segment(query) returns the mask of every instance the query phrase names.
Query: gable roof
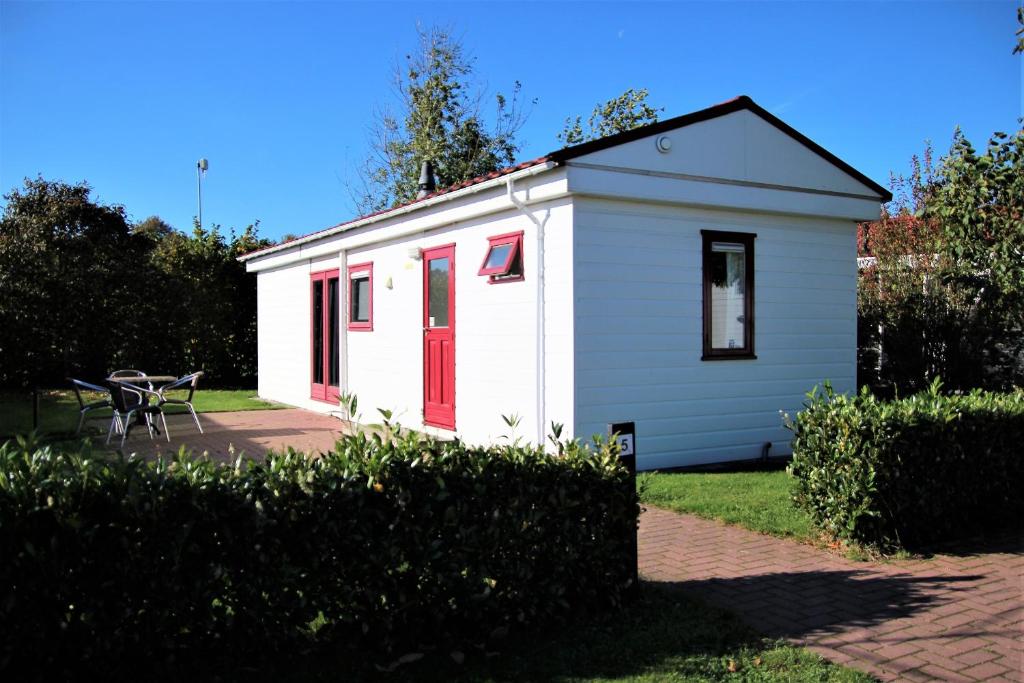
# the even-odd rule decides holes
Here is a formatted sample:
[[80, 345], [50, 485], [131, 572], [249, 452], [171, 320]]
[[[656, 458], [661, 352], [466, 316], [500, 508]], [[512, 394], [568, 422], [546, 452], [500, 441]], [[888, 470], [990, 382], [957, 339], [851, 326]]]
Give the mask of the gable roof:
[[237, 257], [241, 261], [287, 249], [293, 246], [345, 231], [354, 227], [379, 220], [399, 211], [407, 211], [414, 205], [526, 169], [550, 163], [553, 168], [578, 157], [657, 134], [666, 132], [743, 110], [752, 112], [782, 132], [880, 195], [883, 202], [891, 201], [892, 193], [757, 104], [748, 96], [742, 95], [701, 110], [583, 143], [558, 149], [538, 158], [494, 171], [453, 185], [393, 207], [361, 216], [280, 244], [262, 248]]
[[661, 121], [627, 131], [558, 150], [547, 154], [544, 158], [560, 163], [588, 154], [653, 135], [666, 132], [743, 110], [752, 112], [776, 128], [880, 195], [884, 202], [892, 201], [892, 193], [754, 102], [749, 96], [742, 95], [702, 110]]

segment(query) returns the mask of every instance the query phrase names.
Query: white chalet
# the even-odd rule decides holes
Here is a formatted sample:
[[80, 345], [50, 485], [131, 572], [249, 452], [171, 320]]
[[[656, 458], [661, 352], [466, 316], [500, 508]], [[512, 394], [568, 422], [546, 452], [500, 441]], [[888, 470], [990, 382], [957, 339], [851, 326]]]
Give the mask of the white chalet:
[[542, 443], [552, 421], [565, 424], [565, 434], [582, 438], [607, 431], [609, 423], [635, 421], [639, 470], [758, 458], [770, 442], [772, 456], [790, 452], [779, 411], [796, 412], [809, 388], [828, 378], [839, 392], [856, 389], [856, 222], [875, 219], [890, 193], [744, 96], [700, 111], [573, 147], [439, 191], [405, 205], [336, 226], [240, 257], [258, 277], [259, 396], [321, 412], [338, 410], [338, 393], [355, 393], [366, 422], [379, 421], [376, 407], [390, 409], [404, 426], [477, 444], [491, 442], [510, 432], [501, 415], [521, 415], [517, 434]]

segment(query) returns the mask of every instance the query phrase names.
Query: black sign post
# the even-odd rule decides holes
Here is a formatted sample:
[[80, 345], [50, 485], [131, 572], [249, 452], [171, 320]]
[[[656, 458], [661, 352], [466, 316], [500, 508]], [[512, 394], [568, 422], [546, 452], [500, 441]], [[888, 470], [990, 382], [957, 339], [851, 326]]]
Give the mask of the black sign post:
[[[608, 436], [619, 444], [619, 457], [631, 476], [627, 477], [628, 494], [630, 498], [636, 495], [636, 447], [635, 424], [630, 422], [608, 424]], [[633, 526], [626, 541], [628, 555], [632, 570], [631, 575], [632, 583], [631, 590], [636, 591], [639, 585], [638, 568], [638, 550], [637, 527]]]

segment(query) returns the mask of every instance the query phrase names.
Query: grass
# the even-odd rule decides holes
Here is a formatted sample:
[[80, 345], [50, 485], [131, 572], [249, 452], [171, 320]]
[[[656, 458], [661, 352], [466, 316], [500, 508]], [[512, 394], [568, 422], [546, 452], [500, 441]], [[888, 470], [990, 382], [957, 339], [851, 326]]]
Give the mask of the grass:
[[[571, 683], [654, 683], [688, 681], [761, 681], [863, 683], [874, 680], [861, 672], [835, 665], [808, 651], [782, 642], [761, 638], [730, 613], [685, 596], [677, 585], [643, 582], [638, 598], [618, 613], [583, 617], [572, 623], [538, 629], [489, 646], [490, 653], [466, 653], [465, 665], [455, 665], [449, 653], [428, 653], [423, 660], [400, 667], [389, 675], [363, 674], [363, 680], [494, 683], [519, 681]], [[312, 657], [289, 663], [285, 677], [289, 680], [353, 680], [333, 666], [329, 657]]]
[[790, 479], [786, 471], [773, 471], [713, 473], [644, 473], [637, 476], [643, 503], [711, 519], [716, 519], [765, 534], [808, 542], [815, 540], [817, 536], [806, 513], [796, 508], [790, 500]]
[[[78, 405], [72, 390], [46, 390], [41, 393], [39, 409], [39, 431], [45, 435], [66, 436], [74, 434], [79, 417]], [[194, 396], [193, 404], [197, 412], [205, 413], [214, 412], [273, 409], [286, 407], [257, 399], [255, 390], [209, 390], [199, 389]], [[0, 397], [0, 439], [32, 431], [32, 407], [30, 394], [2, 393]], [[82, 432], [105, 433], [112, 415], [109, 409], [91, 411]], [[167, 406], [167, 415], [188, 411], [182, 406]], [[187, 398], [187, 392], [171, 391], [168, 396], [176, 398]], [[82, 396], [87, 401], [100, 400], [103, 396], [97, 393]]]

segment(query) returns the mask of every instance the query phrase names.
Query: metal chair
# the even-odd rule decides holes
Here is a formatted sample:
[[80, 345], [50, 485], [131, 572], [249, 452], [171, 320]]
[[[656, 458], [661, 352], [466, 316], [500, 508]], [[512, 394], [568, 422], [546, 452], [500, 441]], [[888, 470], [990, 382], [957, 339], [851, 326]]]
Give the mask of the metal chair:
[[[158, 392], [135, 385], [130, 386], [120, 382], [110, 381], [110, 391], [114, 411], [115, 419], [122, 422], [123, 427], [120, 447], [123, 448], [127, 438], [133, 425], [133, 420], [142, 417], [147, 427], [151, 439], [153, 438], [154, 428], [152, 421], [153, 416], [159, 415], [162, 421], [165, 436], [169, 442], [170, 438], [166, 425], [166, 420], [161, 407], [162, 398]], [[106, 443], [109, 444], [114, 428], [113, 419], [108, 432]], [[156, 400], [155, 404], [148, 401], [150, 397]]]
[[[201, 435], [203, 431], [193, 406], [192, 401], [197, 385], [199, 378], [204, 374], [202, 370], [182, 377], [175, 381], [160, 388], [158, 392], [160, 396], [160, 406], [167, 404], [174, 405], [183, 405], [187, 407]], [[165, 392], [181, 388], [187, 386], [188, 388], [188, 395], [186, 399], [167, 398]]]
[[[108, 388], [92, 384], [72, 378], [67, 378], [73, 385], [74, 393], [80, 407], [80, 417], [75, 435], [79, 435], [86, 419], [86, 415], [89, 411], [113, 406]], [[87, 403], [82, 395], [82, 391], [88, 391], [97, 392], [105, 394], [109, 397], [98, 401]], [[118, 420], [118, 429], [122, 429]]]

